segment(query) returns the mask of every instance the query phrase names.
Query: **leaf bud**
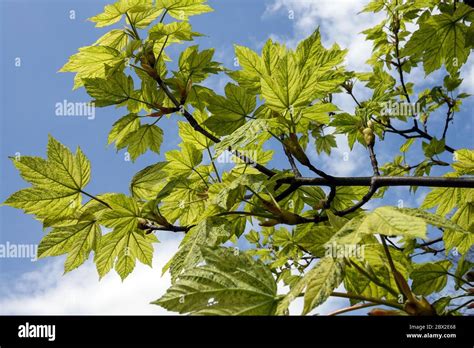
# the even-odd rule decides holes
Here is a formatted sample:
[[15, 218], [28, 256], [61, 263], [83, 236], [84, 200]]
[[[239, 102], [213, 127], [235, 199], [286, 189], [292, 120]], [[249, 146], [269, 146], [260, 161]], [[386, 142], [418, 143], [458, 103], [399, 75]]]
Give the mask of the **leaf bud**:
[[370, 128], [365, 128], [362, 133], [363, 133], [364, 140], [367, 146], [371, 146], [374, 145], [375, 141], [375, 136], [373, 130]]

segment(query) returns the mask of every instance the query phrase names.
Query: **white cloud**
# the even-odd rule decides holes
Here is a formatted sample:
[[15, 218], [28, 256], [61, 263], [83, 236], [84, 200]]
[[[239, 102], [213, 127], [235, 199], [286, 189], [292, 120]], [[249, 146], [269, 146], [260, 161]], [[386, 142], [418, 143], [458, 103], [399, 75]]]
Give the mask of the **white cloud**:
[[465, 92], [467, 93], [474, 94], [474, 56], [472, 55], [471, 55], [465, 65], [462, 67], [461, 72], [461, 77], [464, 78], [463, 84], [461, 85], [461, 89]]
[[[346, 62], [349, 69], [359, 70], [367, 70], [365, 62], [371, 55], [371, 42], [366, 42], [361, 31], [371, 27], [380, 22], [382, 15], [378, 14], [358, 14], [367, 2], [366, 0], [320, 0], [316, 1], [302, 0], [275, 0], [272, 4], [268, 5], [263, 17], [264, 19], [283, 11], [288, 13], [288, 20], [293, 20], [294, 33], [292, 37], [286, 38], [286, 42], [290, 47], [294, 47], [296, 43], [310, 34], [319, 26], [322, 34], [323, 42], [327, 47], [337, 42], [341, 47], [349, 49]], [[276, 34], [272, 38], [278, 38]]]
[[353, 150], [351, 151], [348, 144], [346, 136], [342, 135], [336, 135], [337, 148], [333, 149], [332, 154], [325, 159], [325, 165], [329, 167], [329, 174], [337, 176], [346, 176], [370, 174], [370, 171], [364, 170], [370, 166], [368, 154], [364, 148], [358, 144], [355, 144]]
[[[170, 278], [168, 274], [161, 278], [161, 269], [178, 248], [179, 242], [178, 237], [161, 243], [156, 246], [154, 256], [153, 268], [137, 263], [137, 267], [131, 275], [122, 282], [117, 274], [113, 270], [99, 282], [94, 263], [90, 261], [72, 272], [63, 275], [63, 259], [57, 259], [51, 262], [35, 271], [23, 274], [10, 289], [10, 294], [0, 300], [0, 315], [176, 315], [176, 312], [169, 312], [159, 306], [149, 304], [163, 295], [170, 285]], [[331, 297], [322, 305], [316, 308], [312, 313], [329, 313], [348, 304], [346, 299], [335, 298]], [[290, 315], [300, 315], [303, 308], [303, 299], [297, 298], [290, 306]], [[279, 287], [279, 293], [288, 293], [288, 287]], [[344, 291], [342, 285], [337, 291]]]
[[308, 146], [307, 151], [310, 160], [314, 162], [316, 166], [330, 175], [337, 176], [355, 176], [371, 175], [371, 170], [369, 156], [366, 150], [360, 144], [356, 143], [351, 151], [349, 147], [346, 135], [335, 134], [337, 147], [333, 148], [330, 155], [324, 154], [326, 153], [317, 154], [315, 147], [311, 144]]
[[169, 274], [161, 277], [161, 269], [178, 248], [179, 238], [174, 238], [156, 245], [154, 259], [153, 268], [138, 263], [133, 273], [123, 282], [113, 270], [99, 282], [95, 265], [90, 261], [81, 267], [63, 276], [63, 260], [58, 259], [51, 262], [35, 271], [23, 274], [10, 289], [10, 294], [0, 300], [0, 314], [56, 315], [80, 315], [84, 314], [95, 315], [99, 314], [124, 315], [148, 314], [152, 315], [175, 314], [150, 303], [162, 296], [170, 284]]

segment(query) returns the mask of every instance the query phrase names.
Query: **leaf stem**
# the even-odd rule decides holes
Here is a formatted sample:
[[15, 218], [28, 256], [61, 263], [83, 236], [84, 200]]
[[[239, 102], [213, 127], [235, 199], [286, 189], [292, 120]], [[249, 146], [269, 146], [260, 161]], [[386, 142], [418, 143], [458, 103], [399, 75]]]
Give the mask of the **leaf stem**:
[[473, 284], [467, 281], [461, 277], [458, 276], [452, 273], [448, 272], [446, 272], [446, 274], [462, 282], [467, 285], [472, 287], [473, 285]]
[[165, 48], [169, 38], [169, 35], [167, 35], [162, 47], [161, 48], [161, 49], [158, 56], [157, 57], [155, 63], [155, 67], [154, 68], [156, 67], [156, 64], [158, 64], [158, 62], [164, 50], [164, 48]]
[[137, 40], [141, 40], [139, 35], [134, 25], [131, 20], [131, 19], [127, 11], [126, 13], [125, 13], [131, 27], [133, 32], [134, 33]]
[[208, 184], [199, 171], [194, 168], [191, 169], [200, 177], [202, 181], [206, 186], [208, 189], [209, 187], [209, 185]]
[[258, 213], [242, 211], [230, 211], [228, 212], [224, 212], [216, 214], [215, 216], [237, 215], [253, 216], [267, 218], [271, 219], [275, 217], [274, 216], [269, 214]]
[[160, 19], [159, 23], [162, 23], [165, 17], [168, 12], [168, 8], [167, 10], [166, 8], [161, 18]]
[[450, 314], [459, 310], [460, 309], [461, 309], [467, 305], [473, 302], [474, 302], [474, 299], [472, 299], [466, 302], [467, 303], [462, 304], [455, 308], [449, 311], [448, 314]]
[[81, 193], [100, 203], [107, 207], [107, 208], [112, 209], [112, 208], [109, 204], [102, 200], [82, 190], [80, 190]]
[[214, 170], [216, 174], [217, 178], [219, 182], [223, 182], [222, 181], [219, 174], [218, 170], [213, 159], [212, 154], [209, 147], [207, 146], [206, 148], [211, 162]]
[[351, 311], [357, 310], [375, 306], [380, 304], [377, 303], [360, 303], [355, 305], [337, 310], [327, 314], [327, 316], [334, 316]]
[[377, 304], [384, 305], [395, 308], [403, 310], [404, 309], [402, 305], [395, 302], [376, 298], [363, 296], [358, 294], [348, 293], [332, 292], [330, 296], [334, 297], [338, 297], [352, 299], [358, 300], [365, 301]]

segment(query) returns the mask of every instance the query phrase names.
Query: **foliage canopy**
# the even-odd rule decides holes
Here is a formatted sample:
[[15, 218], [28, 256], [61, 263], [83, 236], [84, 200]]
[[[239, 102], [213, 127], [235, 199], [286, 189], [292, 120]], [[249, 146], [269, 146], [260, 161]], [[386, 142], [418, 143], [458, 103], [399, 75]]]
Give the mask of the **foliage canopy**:
[[[472, 257], [468, 256], [474, 242], [474, 197], [473, 193], [474, 151], [470, 149], [453, 150], [448, 144], [447, 130], [468, 94], [458, 92], [461, 83], [460, 70], [473, 48], [474, 9], [466, 4], [448, 0], [372, 0], [362, 11], [386, 13], [381, 23], [363, 32], [373, 44], [373, 54], [368, 62], [371, 72], [348, 71], [343, 62], [348, 52], [337, 45], [323, 47], [319, 29], [292, 49], [268, 39], [260, 54], [239, 44], [234, 47], [239, 69], [230, 71], [214, 60], [214, 50], [191, 45], [183, 49], [172, 72], [167, 48], [203, 35], [193, 31], [189, 18], [213, 11], [204, 0], [118, 0], [90, 19], [98, 27], [107, 27], [125, 21], [125, 27], [112, 29], [90, 46], [80, 48], [59, 71], [75, 73], [74, 88], [84, 87], [97, 107], [117, 106], [123, 115], [112, 125], [107, 142], [127, 151], [133, 161], [148, 151], [159, 153], [166, 134], [157, 124], [164, 116], [179, 119], [180, 148], [165, 153], [162, 160], [139, 171], [131, 180], [129, 192], [94, 195], [85, 191], [91, 175], [90, 163], [79, 147], [75, 154], [50, 136], [46, 159], [26, 156], [12, 160], [22, 177], [32, 185], [13, 194], [4, 203], [34, 215], [48, 230], [39, 247], [39, 258], [67, 254], [64, 271], [68, 272], [82, 265], [92, 253], [100, 278], [114, 268], [123, 280], [135, 269], [136, 261], [152, 266], [153, 248], [159, 230], [185, 234], [179, 249], [162, 271], [172, 274], [172, 287], [153, 303], [180, 313], [220, 315], [266, 315], [287, 314], [289, 306], [297, 297], [304, 297], [303, 315], [309, 313], [332, 296], [349, 298], [354, 309], [380, 305], [393, 310], [373, 310], [372, 314], [446, 315], [462, 313], [472, 280]], [[367, 148], [367, 160], [373, 171], [373, 178], [340, 178], [315, 167], [307, 154], [310, 148], [329, 154], [337, 147], [336, 136], [346, 138], [351, 148], [357, 143]], [[361, 208], [370, 200], [382, 198], [391, 188], [403, 184], [415, 191], [420, 186], [433, 187], [419, 208], [383, 206], [370, 211]], [[407, 138], [400, 155], [379, 167], [375, 153], [389, 133]], [[442, 83], [418, 92], [414, 83], [405, 81], [408, 73], [420, 66], [427, 75], [440, 70], [445, 76]], [[226, 85], [224, 96], [202, 85], [209, 75], [225, 73], [234, 81]], [[386, 106], [413, 102], [421, 106], [421, 114], [387, 113]], [[439, 136], [427, 132], [431, 115], [444, 112], [447, 123]], [[352, 113], [342, 112], [332, 97], [343, 92], [352, 96], [356, 105]], [[268, 168], [277, 150], [288, 158], [288, 169]], [[356, 81], [372, 91], [368, 100], [358, 101], [353, 92]], [[423, 153], [420, 163], [412, 165], [406, 159], [418, 147]], [[429, 177], [432, 168], [439, 166], [450, 168], [442, 178]], [[232, 163], [220, 166], [217, 157], [232, 154]], [[435, 255], [422, 263], [415, 261], [419, 252]], [[454, 153], [451, 164], [440, 159], [441, 154]], [[250, 245], [245, 251], [237, 248], [244, 240]], [[345, 293], [335, 291], [342, 285]]]

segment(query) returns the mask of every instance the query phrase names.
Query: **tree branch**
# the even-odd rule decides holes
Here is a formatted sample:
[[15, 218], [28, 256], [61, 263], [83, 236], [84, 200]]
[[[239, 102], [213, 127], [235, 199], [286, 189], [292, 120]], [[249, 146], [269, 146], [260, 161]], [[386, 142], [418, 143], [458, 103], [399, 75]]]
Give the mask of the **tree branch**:
[[442, 137], [441, 139], [445, 139], [447, 134], [447, 131], [449, 126], [449, 122], [453, 120], [453, 116], [454, 114], [452, 110], [454, 105], [448, 100], [447, 102], [448, 106], [448, 110], [447, 113], [444, 127]]
[[420, 244], [418, 244], [414, 247], [419, 248], [426, 247], [439, 242], [443, 241], [443, 238], [441, 237], [438, 238], [431, 241]]
[[[432, 136], [422, 130], [417, 127], [416, 127], [415, 131], [423, 138], [424, 138], [431, 141], [433, 138]], [[447, 145], [445, 145], [445, 150], [446, 150], [451, 153], [454, 153], [455, 149]]]
[[291, 194], [298, 189], [301, 185], [300, 185], [296, 183], [292, 183], [289, 187], [277, 196], [275, 198], [276, 201], [280, 201], [282, 200]]
[[392, 186], [409, 186], [432, 187], [445, 187], [468, 188], [474, 188], [474, 178], [468, 177], [457, 178], [445, 177], [404, 176], [375, 176], [373, 177], [333, 177], [333, 179], [317, 178], [305, 177], [297, 178], [291, 177], [278, 179], [277, 182], [283, 184], [296, 184], [300, 186], [375, 186], [376, 188]]
[[[403, 64], [400, 57], [400, 46], [399, 33], [400, 27], [398, 24], [392, 31], [394, 35], [393, 36], [395, 40], [395, 53], [397, 62], [396, 66], [399, 76], [400, 81], [403, 91], [403, 95], [409, 104], [411, 102], [410, 98], [406, 84], [402, 68]], [[406, 138], [413, 138], [419, 136], [411, 136], [406, 134], [411, 133], [417, 133], [421, 137], [431, 141], [434, 138], [426, 132], [420, 129], [417, 121], [415, 117], [413, 120], [414, 127], [408, 130], [396, 130], [392, 125], [384, 126], [391, 128], [391, 132], [398, 134]], [[443, 138], [444, 140], [447, 130], [447, 126], [449, 122], [450, 116], [448, 110], [448, 114], [444, 131], [443, 132]], [[453, 154], [455, 150], [451, 147], [445, 144], [445, 149]], [[395, 17], [395, 21], [399, 21], [398, 12], [397, 11], [397, 17]]]
[[[423, 138], [431, 141], [433, 138], [431, 135], [420, 129], [419, 129], [417, 125], [413, 126], [413, 127], [408, 129], [402, 130], [397, 129], [390, 124], [387, 125], [374, 118], [370, 118], [374, 121], [389, 129], [385, 129], [386, 132], [397, 134], [405, 138], [405, 139], [416, 138]], [[454, 153], [455, 149], [447, 145], [445, 145], [445, 150], [451, 153]], [[412, 134], [415, 133], [417, 134]]]
[[334, 199], [336, 195], [336, 186], [330, 186], [330, 191], [326, 201], [323, 208], [325, 209], [329, 209], [331, 204]]
[[376, 157], [373, 144], [369, 145], [368, 146], [368, 147], [371, 163], [373, 170], [374, 175], [376, 176], [380, 176], [380, 172], [378, 167], [378, 163]]
[[326, 179], [331, 180], [333, 177], [325, 173], [325, 172], [318, 169], [313, 165], [310, 163], [308, 163], [307, 167], [313, 172], [321, 177]]
[[399, 25], [396, 30], [393, 31], [395, 39], [395, 44], [396, 54], [397, 64], [396, 66], [399, 74], [400, 82], [402, 86], [404, 94], [405, 97], [408, 103], [411, 103], [409, 94], [404, 80], [404, 76], [402, 68], [402, 63], [400, 58], [399, 39], [399, 34], [398, 36], [399, 30]]
[[149, 230], [150, 232], [155, 231], [165, 231], [178, 232], [182, 232], [187, 233], [191, 228], [195, 226], [196, 225], [182, 226], [177, 226], [169, 224], [170, 225], [164, 226], [157, 226], [153, 224], [147, 223], [140, 227], [140, 228], [144, 230]]
[[[181, 112], [186, 119], [194, 130], [202, 134], [215, 143], [221, 142], [221, 140], [209, 132], [201, 126], [193, 116], [184, 107], [175, 97], [168, 88], [162, 79], [154, 72], [155, 73], [147, 72], [158, 84], [167, 96], [173, 103], [176, 107], [180, 108]], [[246, 156], [241, 154], [236, 150], [234, 150], [230, 147], [227, 149], [247, 164], [251, 165], [258, 170], [264, 174], [270, 177], [276, 173], [269, 169], [264, 166], [259, 164]]]
[[[380, 187], [393, 186], [412, 186], [435, 187], [449, 187], [474, 188], [474, 178], [455, 178], [433, 177], [404, 177], [374, 176], [372, 177], [335, 177], [329, 180], [324, 178], [314, 178], [302, 177], [284, 178], [277, 181], [278, 184], [290, 184], [290, 187], [276, 197], [277, 201], [286, 197], [301, 186], [330, 186], [331, 188], [339, 186], [369, 186], [369, 190], [358, 203], [344, 210], [335, 212], [336, 216], [343, 216], [356, 211], [369, 201]], [[316, 217], [312, 222], [319, 222], [324, 221], [328, 218], [322, 217]], [[329, 194], [328, 201], [332, 200], [331, 194], [335, 194], [335, 191]]]

